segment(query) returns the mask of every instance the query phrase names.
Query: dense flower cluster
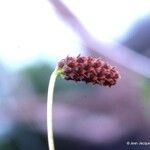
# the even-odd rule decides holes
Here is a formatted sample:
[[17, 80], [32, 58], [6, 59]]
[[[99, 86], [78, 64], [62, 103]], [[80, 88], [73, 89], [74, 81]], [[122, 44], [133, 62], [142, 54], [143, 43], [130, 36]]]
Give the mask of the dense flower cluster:
[[88, 57], [84, 57], [79, 55], [78, 57], [69, 57], [69, 56], [64, 59], [62, 59], [58, 64], [58, 68], [63, 71], [62, 72], [63, 75], [66, 80], [83, 81], [87, 83], [90, 83], [102, 85], [112, 87], [110, 86], [115, 85], [117, 80], [120, 76], [116, 68], [105, 62], [102, 59], [98, 58]]

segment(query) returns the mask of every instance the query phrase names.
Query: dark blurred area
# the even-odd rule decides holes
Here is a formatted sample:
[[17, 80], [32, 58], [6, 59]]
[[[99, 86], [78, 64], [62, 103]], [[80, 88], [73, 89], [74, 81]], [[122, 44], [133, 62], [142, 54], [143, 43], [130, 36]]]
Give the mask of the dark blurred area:
[[[111, 63], [118, 66], [122, 77], [115, 87], [109, 88], [94, 86], [89, 84], [69, 82], [59, 78], [57, 80], [54, 99], [54, 134], [56, 150], [106, 150], [149, 150], [150, 146], [131, 145], [127, 145], [127, 142], [150, 142], [150, 119], [149, 115], [150, 103], [150, 80], [146, 79], [127, 69], [113, 62]], [[0, 150], [48, 150], [47, 136], [46, 117], [47, 87], [48, 89], [49, 78], [54, 68], [49, 63], [41, 61], [25, 67], [17, 72], [8, 71], [1, 63], [0, 70], [0, 117], [1, 118], [0, 125]], [[150, 57], [150, 17], [148, 16], [138, 20], [129, 30], [120, 43], [125, 46], [130, 48], [145, 56]], [[87, 55], [95, 55], [97, 54], [90, 53]], [[81, 53], [85, 53], [82, 50]]]

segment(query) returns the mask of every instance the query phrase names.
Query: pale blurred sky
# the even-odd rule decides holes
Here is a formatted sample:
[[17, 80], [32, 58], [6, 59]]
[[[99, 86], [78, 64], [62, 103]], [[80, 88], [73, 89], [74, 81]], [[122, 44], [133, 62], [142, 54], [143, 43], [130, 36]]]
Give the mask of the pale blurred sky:
[[[43, 59], [49, 60], [54, 62], [58, 59], [62, 58], [69, 54], [72, 55], [79, 55], [81, 48], [80, 41], [77, 36], [56, 14], [53, 8], [47, 0], [1, 0], [0, 3], [0, 61], [12, 69], [17, 69], [34, 61], [42, 58]], [[121, 37], [134, 22], [138, 18], [150, 12], [150, 0], [108, 0], [63, 0], [63, 1], [79, 18], [86, 27], [94, 36], [103, 41], [111, 42]]]

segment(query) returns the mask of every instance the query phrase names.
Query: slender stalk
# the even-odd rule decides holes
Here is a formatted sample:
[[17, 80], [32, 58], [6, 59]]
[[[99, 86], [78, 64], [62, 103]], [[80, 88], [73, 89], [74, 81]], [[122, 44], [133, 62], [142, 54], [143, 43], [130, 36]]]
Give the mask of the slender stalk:
[[55, 83], [57, 76], [58, 75], [57, 68], [53, 71], [53, 72], [50, 77], [48, 91], [47, 107], [47, 124], [48, 138], [48, 142], [49, 150], [55, 150], [53, 136], [53, 118], [52, 120], [53, 116], [52, 118], [53, 114], [53, 98]]

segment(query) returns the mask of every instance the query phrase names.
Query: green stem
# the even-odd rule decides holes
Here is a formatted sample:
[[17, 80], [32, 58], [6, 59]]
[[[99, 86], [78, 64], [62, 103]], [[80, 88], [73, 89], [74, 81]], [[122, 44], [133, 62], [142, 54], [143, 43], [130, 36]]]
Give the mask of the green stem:
[[58, 69], [56, 68], [51, 75], [49, 83], [48, 92], [47, 108], [47, 124], [48, 138], [48, 142], [49, 150], [55, 150], [54, 144], [53, 133], [53, 118], [52, 120], [53, 116], [52, 118], [53, 114], [53, 98], [55, 83], [58, 73]]

